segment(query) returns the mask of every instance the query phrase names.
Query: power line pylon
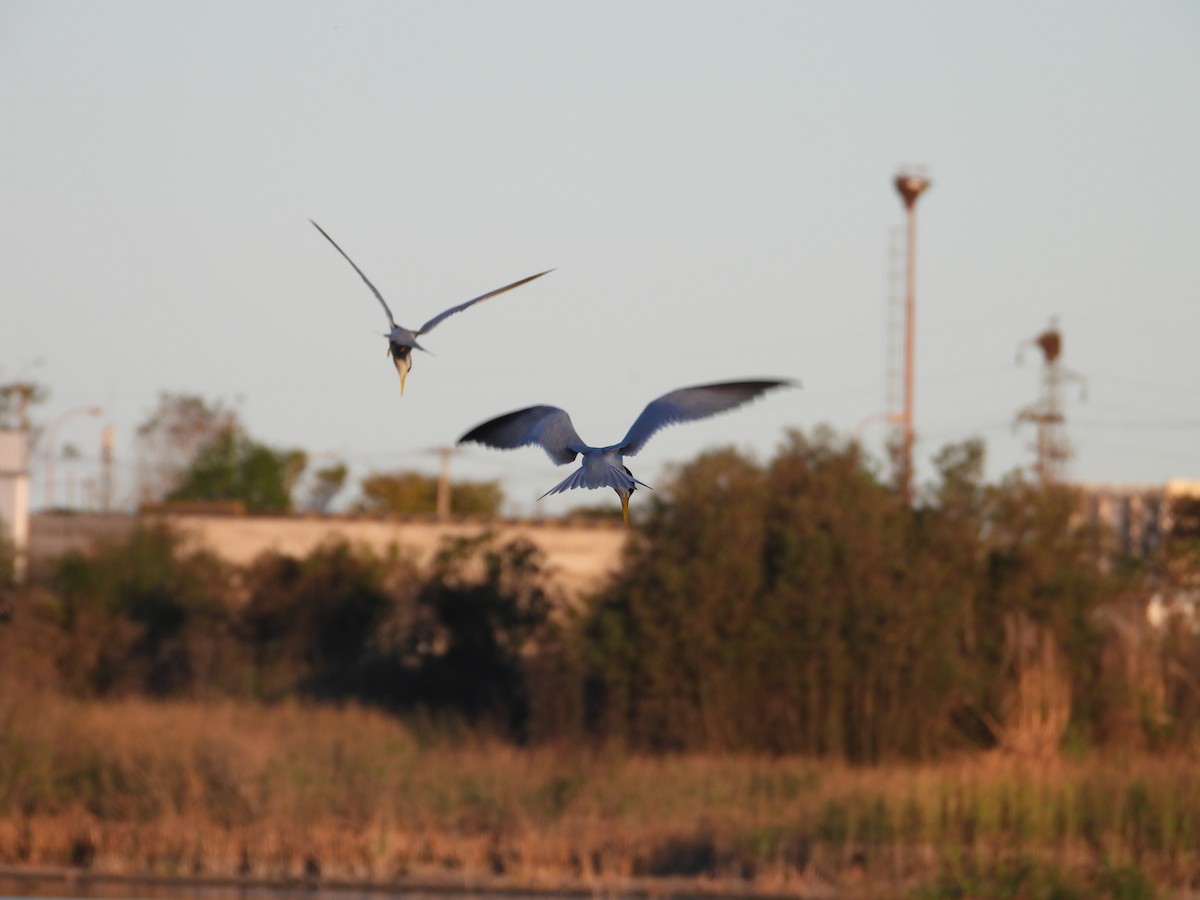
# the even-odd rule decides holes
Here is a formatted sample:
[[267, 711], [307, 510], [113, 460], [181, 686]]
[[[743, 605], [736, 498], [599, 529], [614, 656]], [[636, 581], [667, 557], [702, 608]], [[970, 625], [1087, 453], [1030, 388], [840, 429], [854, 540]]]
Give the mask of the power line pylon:
[[1014, 427], [1023, 423], [1032, 423], [1036, 426], [1035, 469], [1039, 481], [1044, 485], [1060, 483], [1065, 479], [1067, 466], [1073, 455], [1073, 449], [1066, 435], [1062, 393], [1065, 385], [1072, 382], [1081, 384], [1081, 399], [1086, 399], [1086, 379], [1080, 374], [1064, 367], [1061, 362], [1063, 340], [1056, 317], [1052, 317], [1048, 328], [1031, 341], [1022, 342], [1018, 349], [1018, 364], [1026, 346], [1033, 343], [1042, 351], [1044, 361], [1039, 399], [1034, 404], [1018, 411]]

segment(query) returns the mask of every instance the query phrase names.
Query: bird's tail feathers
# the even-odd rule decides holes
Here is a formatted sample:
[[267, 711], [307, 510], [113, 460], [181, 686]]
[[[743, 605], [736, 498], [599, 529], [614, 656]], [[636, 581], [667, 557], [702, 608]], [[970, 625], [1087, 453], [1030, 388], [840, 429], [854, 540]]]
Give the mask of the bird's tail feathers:
[[585, 483], [585, 470], [581, 467], [573, 471], [569, 476], [546, 492], [538, 498], [539, 502], [543, 497], [577, 488], [589, 488], [594, 487]]
[[549, 495], [577, 488], [590, 489], [612, 488], [621, 491], [631, 492], [638, 486], [653, 490], [652, 488], [634, 477], [626, 468], [620, 465], [607, 465], [598, 476], [594, 468], [590, 469], [586, 466], [580, 466], [565, 479], [542, 495], [539, 500]]

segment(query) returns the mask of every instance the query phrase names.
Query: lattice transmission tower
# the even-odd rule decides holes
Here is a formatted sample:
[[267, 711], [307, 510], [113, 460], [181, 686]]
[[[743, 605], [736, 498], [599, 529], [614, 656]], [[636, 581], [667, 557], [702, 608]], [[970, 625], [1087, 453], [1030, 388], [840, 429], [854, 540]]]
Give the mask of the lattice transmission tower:
[[1081, 399], [1086, 399], [1086, 379], [1082, 375], [1063, 366], [1061, 361], [1063, 341], [1056, 317], [1052, 317], [1048, 328], [1035, 338], [1019, 345], [1017, 362], [1020, 363], [1024, 348], [1032, 344], [1041, 350], [1044, 361], [1039, 398], [1035, 403], [1017, 412], [1015, 427], [1028, 422], [1036, 427], [1036, 440], [1034, 446], [1036, 457], [1035, 472], [1042, 485], [1060, 483], [1065, 480], [1068, 465], [1074, 451], [1066, 434], [1063, 395], [1064, 387], [1071, 382], [1081, 384]]

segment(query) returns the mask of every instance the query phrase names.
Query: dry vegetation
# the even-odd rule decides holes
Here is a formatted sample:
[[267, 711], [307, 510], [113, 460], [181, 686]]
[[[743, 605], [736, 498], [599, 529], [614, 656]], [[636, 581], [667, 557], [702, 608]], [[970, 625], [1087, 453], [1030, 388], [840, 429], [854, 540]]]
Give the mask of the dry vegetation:
[[399, 552], [382, 556], [343, 544], [324, 545], [302, 559], [270, 552], [241, 567], [186, 549], [172, 532], [148, 527], [90, 554], [68, 553], [0, 597], [0, 866], [65, 866], [92, 873], [592, 890], [715, 891], [743, 894], [1016, 898], [1153, 897], [1160, 888], [1200, 890], [1200, 767], [1193, 762], [1200, 732], [1200, 635], [1184, 616], [1149, 630], [1142, 614], [1149, 591], [1200, 597], [1200, 514], [1180, 519], [1158, 560], [1117, 559], [1100, 531], [1079, 523], [1074, 493], [1021, 481], [983, 484], [981, 446], [950, 447], [938, 458], [939, 479], [916, 508], [900, 502], [854, 445], [793, 432], [768, 467], [728, 450], [702, 455], [654, 495], [613, 583], [569, 612], [545, 587], [544, 561], [531, 545], [483, 536], [449, 542], [425, 570]]
[[[1148, 884], [1183, 886], [1200, 880], [1200, 772], [1190, 760], [1140, 757], [1105, 761], [1024, 760], [993, 755], [952, 763], [857, 768], [787, 757], [641, 756], [556, 748], [518, 749], [508, 743], [391, 717], [359, 707], [124, 701], [85, 703], [52, 697], [5, 695], [0, 705], [0, 865], [81, 866], [96, 872], [392, 882], [618, 887], [633, 879], [698, 878], [701, 886], [803, 894], [836, 887], [862, 891], [923, 886], [927, 896], [960, 896], [974, 884], [1009, 880], [1027, 896], [1092, 896], [1103, 887], [1113, 896], [1150, 896]], [[1143, 892], [1118, 894], [1110, 885], [1121, 878], [1143, 886]], [[1059, 894], [1030, 892], [1036, 884], [1058, 886]]]

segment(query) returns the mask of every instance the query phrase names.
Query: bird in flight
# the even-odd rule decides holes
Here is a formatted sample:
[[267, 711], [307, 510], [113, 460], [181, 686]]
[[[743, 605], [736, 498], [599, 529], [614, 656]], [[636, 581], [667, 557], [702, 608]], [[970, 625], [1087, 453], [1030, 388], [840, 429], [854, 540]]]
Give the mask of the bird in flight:
[[478, 425], [459, 438], [458, 443], [472, 442], [498, 449], [510, 449], [537, 444], [543, 448], [556, 465], [566, 465], [582, 455], [581, 466], [565, 479], [538, 498], [576, 488], [612, 488], [620, 497], [625, 525], [629, 522], [629, 499], [638, 486], [650, 487], [634, 477], [622, 457], [636, 455], [657, 431], [670, 425], [706, 418], [745, 404], [772, 389], [798, 385], [792, 380], [755, 380], [708, 384], [674, 390], [649, 402], [619, 443], [599, 447], [588, 445], [579, 437], [566, 411], [554, 406], [540, 405], [511, 412]]
[[406, 377], [412, 366], [411, 353], [413, 349], [426, 350], [418, 343], [417, 338], [430, 332], [445, 319], [468, 308], [477, 303], [518, 287], [542, 276], [553, 270], [547, 270], [496, 289], [441, 312], [417, 329], [411, 330], [397, 325], [390, 309], [381, 294], [362, 271], [340, 247], [315, 221], [310, 219], [313, 225], [348, 262], [375, 296], [383, 308], [389, 322], [390, 330], [385, 336], [388, 340], [388, 352], [392, 358], [400, 378], [401, 390], [403, 395]]

